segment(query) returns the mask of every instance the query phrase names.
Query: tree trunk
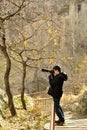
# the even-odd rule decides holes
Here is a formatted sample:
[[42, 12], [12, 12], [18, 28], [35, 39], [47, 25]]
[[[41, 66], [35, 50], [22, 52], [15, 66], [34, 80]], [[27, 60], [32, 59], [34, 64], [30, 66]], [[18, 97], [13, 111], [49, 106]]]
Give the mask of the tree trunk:
[[1, 28], [3, 34], [2, 35], [2, 45], [0, 45], [0, 48], [2, 52], [5, 57], [6, 61], [6, 71], [4, 76], [4, 80], [6, 89], [6, 93], [8, 97], [8, 106], [10, 110], [12, 116], [15, 116], [16, 115], [16, 111], [14, 106], [12, 92], [11, 94], [10, 87], [9, 78], [11, 67], [11, 61], [7, 51], [6, 44], [5, 31], [3, 22], [2, 21]]
[[5, 76], [4, 77], [6, 89], [6, 91], [8, 98], [8, 105], [12, 116], [15, 116], [16, 115], [16, 111], [14, 106], [12, 93], [11, 93], [10, 89], [9, 78], [11, 67], [11, 61], [9, 57], [7, 51], [6, 53], [6, 49], [3, 53], [6, 59], [6, 64], [7, 62], [6, 66], [7, 64], [6, 69]]
[[24, 61], [23, 66], [23, 72], [22, 81], [22, 85], [21, 98], [23, 109], [27, 110], [26, 109], [26, 104], [24, 98], [25, 87], [25, 83], [26, 73], [26, 63]]

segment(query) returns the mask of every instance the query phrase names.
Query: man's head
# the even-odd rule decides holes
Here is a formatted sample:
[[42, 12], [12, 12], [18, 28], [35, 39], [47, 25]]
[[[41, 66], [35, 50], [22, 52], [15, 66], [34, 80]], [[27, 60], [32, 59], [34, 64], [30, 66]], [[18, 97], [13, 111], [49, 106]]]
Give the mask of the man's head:
[[61, 67], [59, 66], [55, 66], [53, 67], [54, 73], [54, 75], [56, 75], [60, 73], [61, 71]]

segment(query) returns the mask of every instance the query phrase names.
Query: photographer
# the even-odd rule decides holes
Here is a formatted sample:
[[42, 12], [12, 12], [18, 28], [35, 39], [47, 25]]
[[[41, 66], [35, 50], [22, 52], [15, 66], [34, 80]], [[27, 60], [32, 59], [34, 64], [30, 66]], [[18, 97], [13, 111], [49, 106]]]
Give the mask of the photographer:
[[67, 74], [66, 74], [62, 72], [61, 73], [61, 69], [60, 66], [54, 66], [53, 69], [52, 74], [51, 72], [47, 72], [49, 80], [50, 87], [48, 91], [48, 95], [49, 94], [53, 97], [54, 105], [54, 109], [59, 119], [60, 120], [58, 120], [54, 122], [58, 125], [63, 125], [65, 121], [64, 114], [62, 109], [60, 105], [60, 100], [62, 96], [63, 92], [63, 84], [65, 80], [66, 82], [67, 78]]

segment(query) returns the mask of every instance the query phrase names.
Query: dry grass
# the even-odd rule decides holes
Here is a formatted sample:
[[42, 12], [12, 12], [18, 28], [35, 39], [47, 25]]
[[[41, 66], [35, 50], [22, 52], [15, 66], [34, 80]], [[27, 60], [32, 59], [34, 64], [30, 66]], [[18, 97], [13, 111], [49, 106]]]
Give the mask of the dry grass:
[[[45, 122], [48, 118], [48, 116], [44, 113], [42, 113], [41, 106], [35, 102], [34, 107], [33, 105], [32, 110], [30, 107], [27, 107], [27, 110], [23, 110], [21, 107], [21, 103], [19, 99], [20, 98], [15, 98], [15, 103], [17, 106], [16, 105], [17, 116], [13, 117], [11, 117], [8, 109], [6, 109], [5, 114], [6, 118], [4, 121], [4, 118], [1, 122], [1, 126], [0, 130], [33, 130], [38, 129], [43, 130], [43, 129]], [[30, 102], [28, 104], [28, 101], [26, 100], [27, 104], [27, 106], [29, 106]], [[28, 98], [24, 98], [26, 99], [27, 99]]]

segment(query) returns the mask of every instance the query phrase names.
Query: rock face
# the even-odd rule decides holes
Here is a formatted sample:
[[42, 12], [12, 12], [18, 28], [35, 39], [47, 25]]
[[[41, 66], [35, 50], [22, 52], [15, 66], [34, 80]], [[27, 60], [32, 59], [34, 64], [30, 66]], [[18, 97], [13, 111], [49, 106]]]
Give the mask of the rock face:
[[87, 114], [87, 90], [85, 90], [79, 102], [79, 104], [77, 108], [78, 109], [76, 109], [79, 114], [84, 115], [86, 116]]

